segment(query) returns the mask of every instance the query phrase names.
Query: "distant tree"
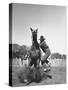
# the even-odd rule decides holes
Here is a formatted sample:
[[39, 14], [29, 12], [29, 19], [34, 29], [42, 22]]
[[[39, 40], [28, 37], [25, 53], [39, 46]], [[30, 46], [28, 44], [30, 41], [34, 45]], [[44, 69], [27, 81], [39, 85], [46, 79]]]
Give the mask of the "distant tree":
[[12, 44], [12, 50], [11, 48], [12, 52], [12, 58], [17, 58], [15, 57], [19, 58], [19, 57], [23, 59], [24, 56], [29, 53], [29, 51], [30, 47], [28, 47], [25, 45], [20, 46], [17, 44]]
[[66, 59], [66, 55], [63, 55], [63, 59], [67, 60]]
[[23, 55], [27, 54], [27, 47], [24, 45], [20, 47], [19, 51], [21, 55]]
[[61, 54], [57, 53], [53, 53], [51, 56], [51, 59], [56, 59], [54, 58], [58, 59], [62, 59], [63, 58]]

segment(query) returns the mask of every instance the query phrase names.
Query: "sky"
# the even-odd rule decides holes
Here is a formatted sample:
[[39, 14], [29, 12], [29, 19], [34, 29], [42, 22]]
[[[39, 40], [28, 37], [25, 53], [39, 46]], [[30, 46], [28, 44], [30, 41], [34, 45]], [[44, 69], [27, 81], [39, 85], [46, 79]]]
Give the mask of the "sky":
[[[38, 27], [38, 40], [42, 34], [46, 39], [46, 41], [48, 45], [49, 46], [52, 53], [54, 52], [58, 52], [64, 54], [66, 54], [66, 7], [62, 6], [57, 6], [43, 5], [39, 5], [23, 4], [13, 4], [12, 15], [12, 43], [16, 43], [20, 45], [25, 45], [29, 46], [32, 45], [32, 41], [31, 37], [32, 35], [30, 29], [31, 26], [33, 29], [37, 29]], [[38, 41], [39, 43], [39, 40]]]

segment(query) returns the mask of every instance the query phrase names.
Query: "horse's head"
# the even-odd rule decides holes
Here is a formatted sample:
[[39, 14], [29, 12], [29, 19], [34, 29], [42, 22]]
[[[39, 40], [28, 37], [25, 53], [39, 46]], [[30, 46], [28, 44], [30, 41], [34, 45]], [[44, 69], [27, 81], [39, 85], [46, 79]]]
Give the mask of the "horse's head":
[[33, 41], [37, 40], [37, 33], [38, 29], [35, 29], [35, 30], [31, 28], [30, 29], [32, 33], [32, 37]]

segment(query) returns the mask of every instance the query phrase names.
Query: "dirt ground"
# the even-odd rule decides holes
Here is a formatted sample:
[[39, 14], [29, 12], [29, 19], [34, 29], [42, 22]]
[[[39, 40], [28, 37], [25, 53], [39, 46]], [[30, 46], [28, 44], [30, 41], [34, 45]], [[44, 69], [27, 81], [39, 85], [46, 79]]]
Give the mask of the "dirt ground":
[[[66, 82], [66, 67], [64, 66], [65, 67], [60, 66], [62, 67], [51, 67], [50, 75], [52, 76], [52, 79], [47, 78], [42, 81], [39, 83], [37, 83], [33, 82], [29, 84], [29, 86], [42, 85], [47, 85], [60, 84], [65, 84]], [[25, 84], [21, 83], [20, 82], [18, 76], [18, 72], [20, 71], [20, 67], [13, 67], [12, 77], [13, 79], [12, 80], [13, 86], [16, 86], [14, 87], [19, 86], [25, 86]], [[23, 68], [22, 69], [23, 71]]]
[[[47, 79], [44, 80], [37, 84], [38, 85], [46, 85], [59, 84], [65, 84], [66, 82], [66, 68], [64, 67], [52, 67], [50, 74], [51, 76], [52, 74], [52, 79], [47, 78]], [[29, 85], [36, 85], [36, 83], [32, 83]]]

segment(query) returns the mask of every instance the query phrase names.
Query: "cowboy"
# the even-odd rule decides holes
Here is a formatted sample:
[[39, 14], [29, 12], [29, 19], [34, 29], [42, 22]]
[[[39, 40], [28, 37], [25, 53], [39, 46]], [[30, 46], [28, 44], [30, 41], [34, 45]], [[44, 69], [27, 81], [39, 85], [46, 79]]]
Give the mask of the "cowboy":
[[40, 47], [44, 53], [46, 55], [42, 56], [41, 61], [42, 66], [44, 63], [48, 64], [50, 62], [46, 59], [50, 56], [51, 53], [49, 47], [46, 42], [44, 36], [40, 36], [40, 40], [39, 38], [40, 42]]

